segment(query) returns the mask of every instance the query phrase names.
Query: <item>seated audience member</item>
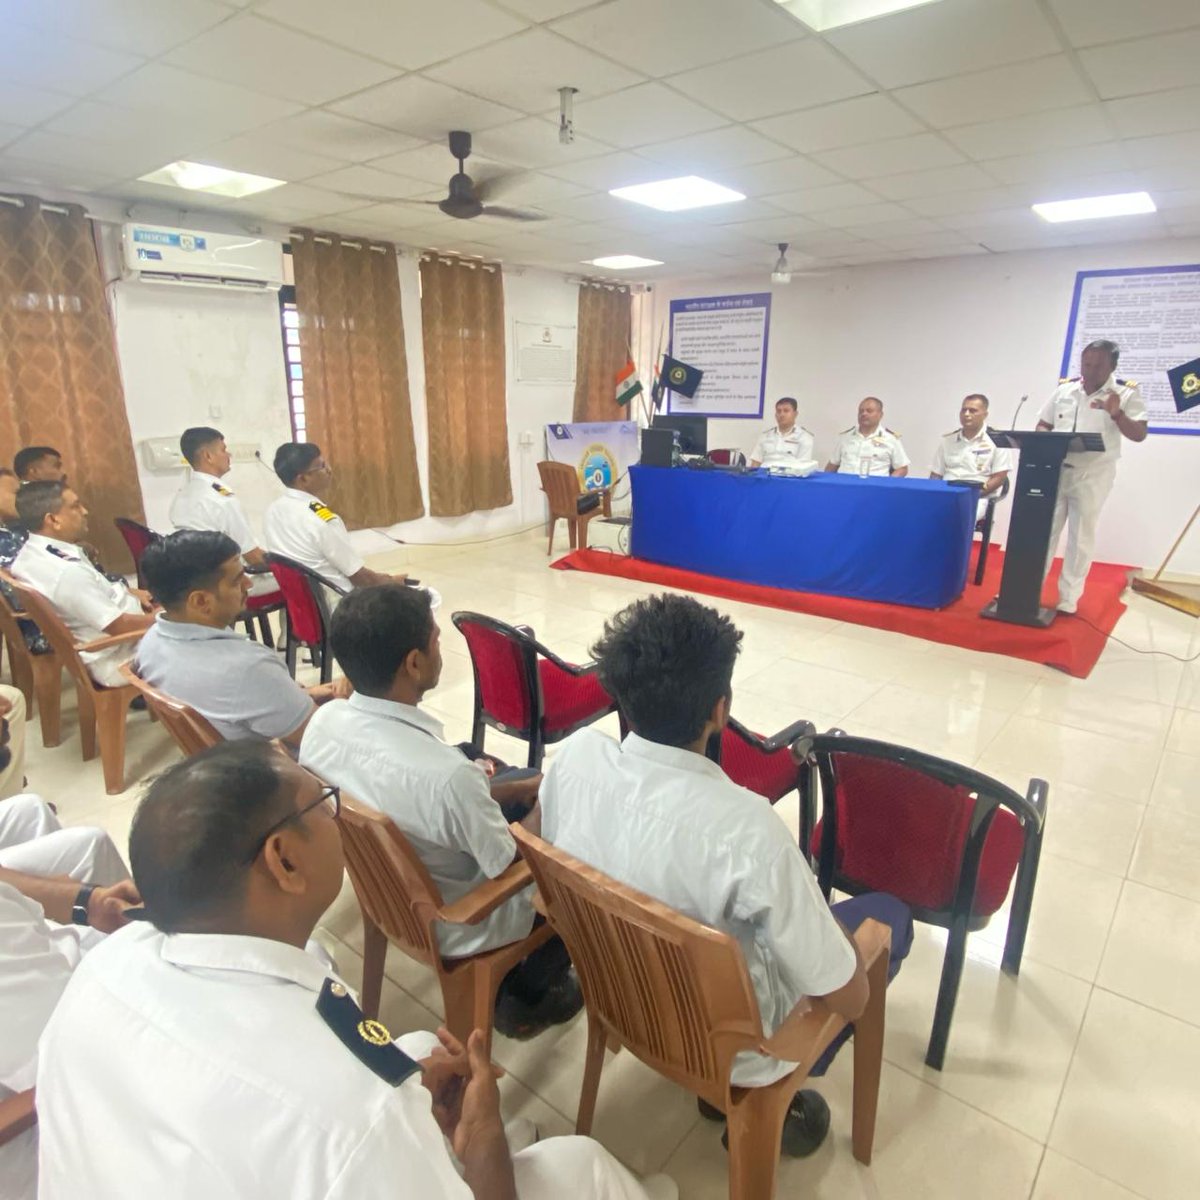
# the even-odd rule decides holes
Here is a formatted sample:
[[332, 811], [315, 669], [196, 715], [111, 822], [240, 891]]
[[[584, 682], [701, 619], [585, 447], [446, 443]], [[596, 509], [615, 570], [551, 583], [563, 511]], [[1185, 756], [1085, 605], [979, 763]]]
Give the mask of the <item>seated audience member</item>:
[[882, 425], [883, 405], [879, 398], [867, 397], [859, 404], [857, 414], [857, 427], [851, 427], [840, 434], [832, 457], [826, 466], [825, 471], [862, 475], [903, 477], [907, 475], [910, 461], [904, 450], [899, 436]]
[[381, 1022], [366, 1022], [346, 984], [302, 948], [342, 886], [343, 856], [336, 822], [338, 794], [262, 742], [221, 745], [178, 764], [151, 785], [135, 816], [129, 843], [135, 878], [150, 920], [92, 951], [74, 974], [42, 1040], [37, 1085], [41, 1130], [43, 1200], [112, 1200], [169, 1195], [184, 1200], [254, 1200], [267, 1195], [299, 1200], [559, 1200], [637, 1200], [674, 1195], [674, 1186], [660, 1178], [642, 1185], [595, 1142], [585, 1138], [552, 1138], [512, 1155], [506, 1142], [494, 1069], [476, 1031], [465, 1048], [446, 1032], [407, 1034], [396, 1043]]
[[775, 403], [776, 425], [762, 432], [750, 456], [750, 466], [755, 467], [764, 466], [770, 468], [794, 468], [814, 461], [813, 435], [797, 422], [798, 407], [796, 400], [786, 396]]
[[987, 498], [999, 492], [1013, 467], [1013, 454], [1011, 450], [997, 447], [991, 438], [986, 424], [989, 405], [987, 397], [981, 394], [971, 394], [963, 400], [960, 411], [960, 427], [942, 437], [936, 449], [930, 477], [955, 482], [972, 482], [981, 484], [981, 497], [977, 511], [982, 517]]
[[13, 469], [18, 480], [23, 484], [33, 482], [56, 482], [65, 484], [66, 480], [62, 456], [58, 450], [49, 446], [31, 446], [20, 449], [13, 458]]
[[[28, 537], [28, 531], [20, 524], [16, 506], [16, 496], [20, 485], [16, 475], [6, 468], [0, 468], [0, 568], [9, 569]], [[21, 615], [23, 611], [15, 593], [7, 583], [0, 581], [0, 602], [7, 602], [14, 612], [18, 614], [17, 619], [26, 648], [33, 654], [47, 654], [50, 648], [43, 635], [34, 622]]]
[[24, 781], [25, 753], [26, 707], [24, 695], [16, 688], [0, 684], [0, 807], [4, 800], [22, 791]]
[[[78, 546], [87, 530], [87, 510], [73, 490], [58, 482], [34, 482], [23, 485], [17, 496], [18, 517], [31, 533], [12, 564], [12, 575], [44, 595], [78, 641], [87, 643], [103, 637], [146, 629], [152, 622], [149, 597], [121, 582], [110, 581], [80, 550]], [[96, 651], [84, 652], [80, 656], [95, 681], [102, 686], [120, 686], [124, 681], [118, 668], [133, 655], [132, 642]]]
[[[50, 807], [37, 796], [21, 795], [0, 803], [0, 1030], [0, 1101], [35, 1085], [38, 1039], [81, 956], [99, 942], [101, 935], [125, 924], [124, 911], [139, 899], [115, 846], [102, 830], [82, 827], [62, 829]], [[0, 1147], [0, 1191], [7, 1200], [32, 1200], [36, 1194], [37, 1132], [31, 1129]]]
[[318, 446], [312, 443], [285, 443], [276, 450], [273, 466], [286, 491], [268, 506], [264, 519], [265, 542], [269, 551], [289, 558], [308, 568], [343, 590], [403, 580], [405, 576], [392, 576], [369, 569], [352, 545], [344, 521], [320, 500], [320, 493], [330, 485], [333, 475]]
[[146, 682], [199, 711], [227, 741], [245, 738], [279, 739], [296, 749], [318, 702], [350, 694], [345, 679], [305, 689], [292, 678], [279, 655], [231, 627], [245, 605], [247, 578], [240, 548], [233, 538], [216, 531], [180, 530], [147, 547], [141, 566], [151, 595], [164, 608], [137, 647], [134, 669]]
[[[333, 653], [357, 691], [349, 700], [328, 705], [312, 717], [301, 744], [299, 762], [388, 816], [410, 841], [448, 904], [509, 868], [517, 853], [508, 823], [480, 765], [465, 755], [462, 748], [445, 743], [442, 723], [418, 704], [437, 685], [442, 668], [440, 633], [426, 592], [393, 584], [354, 592], [340, 604], [333, 618], [330, 640]], [[497, 997], [495, 1027], [506, 1035], [527, 1037], [573, 1017], [583, 1004], [580, 990], [562, 942], [554, 937], [515, 967], [503, 981]], [[439, 947], [444, 958], [462, 957], [525, 938], [533, 927], [532, 889], [524, 889], [476, 925], [440, 925]], [[537, 808], [526, 819], [536, 828]]]
[[169, 517], [175, 530], [211, 530], [226, 534], [236, 542], [247, 564], [264, 572], [250, 577], [249, 594], [255, 596], [277, 591], [277, 585], [267, 566], [264, 555], [235, 494], [220, 481], [231, 469], [231, 457], [221, 432], [211, 427], [196, 427], [185, 430], [180, 439], [181, 453], [191, 468], [191, 475], [172, 501]]
[[[594, 650], [603, 684], [618, 702], [631, 730], [622, 744], [593, 727], [579, 731], [561, 743], [542, 784], [542, 836], [592, 866], [703, 923], [734, 936], [742, 947], [766, 1033], [771, 1034], [804, 996], [818, 997], [850, 1021], [862, 1013], [868, 997], [867, 974], [847, 932], [872, 916], [892, 928], [891, 977], [909, 950], [913, 928], [909, 908], [891, 896], [870, 893], [829, 907], [786, 824], [762, 797], [736, 785], [704, 754], [710, 737], [724, 728], [730, 712], [732, 674], [742, 635], [728, 618], [684, 595], [644, 598], [612, 617]], [[801, 1157], [815, 1150], [827, 1133], [830, 1109], [818, 1092], [803, 1089], [794, 1099], [783, 1131], [783, 1153]], [[731, 1080], [741, 1086], [766, 1085], [787, 1074], [795, 1065], [744, 1052], [735, 1059]], [[822, 1075], [837, 1047], [831, 1047], [811, 1074]], [[702, 1102], [703, 1115], [720, 1120], [721, 1113]]]

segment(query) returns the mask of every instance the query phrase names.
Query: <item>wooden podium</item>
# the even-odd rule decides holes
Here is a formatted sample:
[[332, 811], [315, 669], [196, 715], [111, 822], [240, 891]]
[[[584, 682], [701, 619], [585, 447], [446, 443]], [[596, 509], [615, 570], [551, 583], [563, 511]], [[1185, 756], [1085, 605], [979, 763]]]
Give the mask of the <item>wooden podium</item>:
[[1056, 609], [1041, 607], [1040, 601], [1054, 512], [1063, 463], [1068, 452], [1103, 451], [1103, 437], [1097, 433], [1010, 430], [990, 434], [996, 446], [1021, 450], [1000, 590], [999, 595], [981, 610], [982, 617], [1028, 626], [1048, 627], [1056, 616]]

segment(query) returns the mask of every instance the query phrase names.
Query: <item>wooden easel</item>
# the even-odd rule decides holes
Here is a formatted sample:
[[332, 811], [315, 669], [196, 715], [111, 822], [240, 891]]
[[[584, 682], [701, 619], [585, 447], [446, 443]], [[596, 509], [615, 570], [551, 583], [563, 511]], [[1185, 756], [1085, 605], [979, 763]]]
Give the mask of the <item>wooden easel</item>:
[[1130, 581], [1133, 590], [1150, 598], [1194, 617], [1200, 617], [1200, 583], [1160, 582], [1160, 578], [1177, 550], [1184, 540], [1200, 513], [1200, 504], [1195, 509], [1158, 569], [1152, 577], [1148, 578], [1140, 574], [1135, 574]]

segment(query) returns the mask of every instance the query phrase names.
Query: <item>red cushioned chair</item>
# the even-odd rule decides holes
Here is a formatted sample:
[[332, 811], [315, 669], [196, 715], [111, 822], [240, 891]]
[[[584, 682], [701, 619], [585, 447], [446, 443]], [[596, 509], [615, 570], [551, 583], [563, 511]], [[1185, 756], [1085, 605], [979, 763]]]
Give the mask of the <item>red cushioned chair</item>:
[[1019, 973], [1038, 869], [1047, 807], [1048, 784], [1040, 779], [1031, 780], [1025, 797], [982, 773], [921, 752], [832, 730], [801, 741], [807, 756], [806, 771], [819, 775], [823, 817], [813, 828], [811, 803], [803, 804], [801, 842], [816, 850], [818, 882], [827, 898], [833, 888], [852, 894], [873, 891], [888, 892], [910, 905], [914, 918], [950, 931], [925, 1064], [938, 1070], [942, 1068], [965, 955], [967, 934], [985, 927], [1004, 902], [1015, 877], [1015, 887], [1001, 968], [1012, 976]]
[[528, 766], [540, 768], [546, 745], [556, 743], [575, 731], [617, 710], [616, 704], [600, 684], [593, 664], [582, 666], [566, 663], [533, 637], [531, 632], [476, 613], [463, 611], [452, 613], [452, 621], [466, 639], [476, 682], [471, 742], [482, 750], [485, 725], [529, 743]]
[[146, 586], [141, 566], [142, 558], [146, 549], [161, 536], [140, 523], [128, 518], [116, 517], [113, 522], [126, 544], [134, 563], [138, 587], [145, 590]]
[[769, 738], [749, 730], [731, 716], [724, 730], [710, 739], [707, 749], [707, 756], [722, 767], [728, 777], [735, 783], [759, 794], [774, 805], [792, 790], [800, 790], [802, 798], [810, 777], [793, 756], [790, 748], [797, 739], [815, 736], [816, 730], [810, 722], [801, 719]]
[[320, 683], [330, 682], [332, 674], [332, 659], [328, 647], [328, 634], [331, 613], [326, 588], [339, 595], [347, 595], [347, 591], [303, 565], [285, 556], [267, 553], [265, 557], [276, 579], [286, 607], [286, 631], [285, 660], [290, 674], [295, 678], [298, 647], [302, 645], [309, 649], [314, 664], [320, 670]]
[[715, 449], [707, 452], [707, 459], [715, 465], [732, 466], [744, 466], [748, 460], [742, 451], [735, 449]]

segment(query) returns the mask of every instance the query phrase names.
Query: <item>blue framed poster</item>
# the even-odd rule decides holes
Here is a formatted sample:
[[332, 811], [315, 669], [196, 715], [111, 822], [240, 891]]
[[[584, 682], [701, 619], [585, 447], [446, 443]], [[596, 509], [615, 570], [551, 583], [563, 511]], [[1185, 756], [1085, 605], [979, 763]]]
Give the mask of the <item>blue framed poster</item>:
[[671, 300], [670, 308], [669, 352], [673, 358], [703, 370], [703, 377], [693, 398], [666, 391], [668, 414], [691, 414], [714, 417], [759, 418], [763, 415], [771, 299], [770, 293], [747, 294]]

